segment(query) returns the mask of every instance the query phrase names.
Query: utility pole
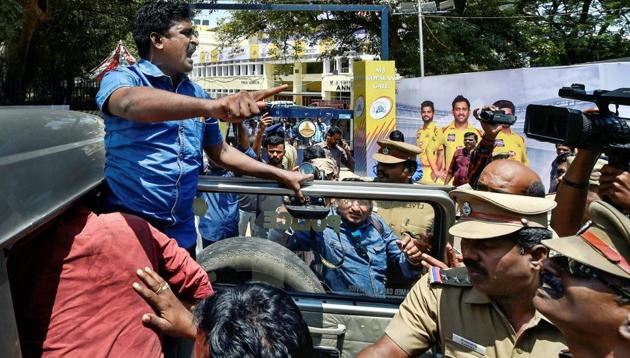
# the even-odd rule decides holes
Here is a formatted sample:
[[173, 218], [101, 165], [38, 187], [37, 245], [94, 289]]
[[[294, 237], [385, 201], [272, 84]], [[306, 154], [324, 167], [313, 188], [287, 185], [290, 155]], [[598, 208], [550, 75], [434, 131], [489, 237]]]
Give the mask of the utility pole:
[[422, 9], [421, 0], [417, 0], [418, 21], [419, 31], [419, 46], [420, 76], [424, 78], [424, 57], [423, 34], [422, 11]]

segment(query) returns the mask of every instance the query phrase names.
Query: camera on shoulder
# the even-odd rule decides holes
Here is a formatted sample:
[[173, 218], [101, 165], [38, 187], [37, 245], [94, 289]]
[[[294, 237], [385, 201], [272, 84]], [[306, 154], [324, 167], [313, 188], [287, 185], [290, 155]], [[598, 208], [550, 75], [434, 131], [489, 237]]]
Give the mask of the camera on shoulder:
[[[628, 171], [630, 159], [630, 119], [619, 117], [618, 105], [630, 105], [630, 88], [621, 88], [614, 90], [598, 90], [591, 92], [586, 92], [584, 84], [572, 84], [571, 87], [564, 87], [559, 90], [559, 96], [563, 98], [592, 102], [597, 106], [597, 111], [586, 113], [575, 109], [545, 105], [529, 105], [526, 111], [525, 132], [528, 137], [546, 142], [563, 144], [567, 146], [601, 151], [609, 156], [609, 164], [621, 170]], [[615, 113], [611, 112], [609, 106], [615, 104]]]

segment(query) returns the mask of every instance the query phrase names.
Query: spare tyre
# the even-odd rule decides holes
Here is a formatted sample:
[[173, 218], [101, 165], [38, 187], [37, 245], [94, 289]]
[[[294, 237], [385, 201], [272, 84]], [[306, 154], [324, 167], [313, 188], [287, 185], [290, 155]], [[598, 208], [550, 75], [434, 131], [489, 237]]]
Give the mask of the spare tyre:
[[[250, 280], [262, 281], [294, 291], [300, 292], [323, 293], [324, 289], [320, 281], [310, 268], [294, 253], [283, 246], [271, 240], [249, 237], [233, 237], [216, 242], [210, 245], [197, 255], [197, 261], [215, 282], [237, 283]], [[226, 280], [226, 276], [238, 277], [237, 281], [231, 280]]]

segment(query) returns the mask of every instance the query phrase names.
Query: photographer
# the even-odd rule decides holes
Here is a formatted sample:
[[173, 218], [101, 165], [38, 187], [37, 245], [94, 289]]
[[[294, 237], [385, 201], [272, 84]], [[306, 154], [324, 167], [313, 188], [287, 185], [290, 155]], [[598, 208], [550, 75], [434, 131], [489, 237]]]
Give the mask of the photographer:
[[[598, 152], [588, 149], [580, 149], [558, 185], [556, 196], [557, 208], [552, 212], [551, 221], [551, 227], [561, 236], [566, 236], [574, 234], [579, 230], [584, 216], [588, 199], [591, 173], [600, 156]], [[607, 164], [602, 167], [597, 194], [602, 198], [607, 198], [626, 214], [630, 213], [630, 173], [619, 169]]]
[[[340, 170], [342, 163], [350, 169], [350, 171], [354, 171], [355, 161], [350, 151], [350, 148], [347, 142], [342, 139], [342, 132], [340, 128], [336, 126], [331, 126], [326, 134], [325, 141], [316, 144], [324, 149], [327, 158], [333, 159]], [[336, 176], [340, 176], [338, 172]]]
[[473, 116], [480, 121], [484, 133], [483, 134], [481, 140], [471, 155], [468, 171], [468, 182], [475, 189], [479, 178], [479, 176], [487, 164], [492, 161], [493, 154], [499, 154], [508, 153], [510, 159], [518, 161], [526, 165], [530, 164], [527, 155], [525, 141], [523, 137], [511, 131], [509, 124], [494, 124], [482, 118], [482, 112], [488, 112], [503, 111], [506, 116], [514, 116], [515, 110], [515, 106], [511, 101], [505, 100], [500, 100], [489, 106], [485, 106], [480, 109], [473, 110]]
[[578, 152], [563, 178], [559, 181], [556, 197], [557, 206], [552, 213], [551, 224], [559, 236], [567, 236], [575, 234], [578, 230], [583, 217], [588, 196], [589, 182], [592, 170], [600, 156], [600, 152], [606, 154], [609, 163], [601, 168], [600, 186], [597, 192], [600, 196], [626, 214], [630, 213], [630, 175], [628, 171], [630, 160], [628, 147], [630, 143], [630, 119], [619, 117], [618, 111], [610, 112], [610, 105], [630, 105], [630, 97], [625, 88], [610, 91], [602, 90], [587, 92], [582, 84], [574, 84], [569, 87], [564, 87], [559, 90], [559, 97], [596, 103], [597, 108], [581, 112], [575, 109], [540, 105], [528, 105], [527, 110], [525, 128], [527, 135], [532, 138], [577, 148]]

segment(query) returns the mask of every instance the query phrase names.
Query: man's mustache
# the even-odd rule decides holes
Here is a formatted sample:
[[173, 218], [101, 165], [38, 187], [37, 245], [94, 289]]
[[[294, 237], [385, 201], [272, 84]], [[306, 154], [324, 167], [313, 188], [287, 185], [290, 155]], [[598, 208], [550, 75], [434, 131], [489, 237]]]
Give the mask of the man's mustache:
[[187, 54], [190, 55], [194, 54], [195, 50], [196, 52], [197, 45], [193, 43], [190, 43], [188, 46], [187, 50]]
[[486, 270], [476, 261], [469, 259], [464, 258], [463, 262], [467, 268], [477, 271], [483, 274], [488, 274]]

